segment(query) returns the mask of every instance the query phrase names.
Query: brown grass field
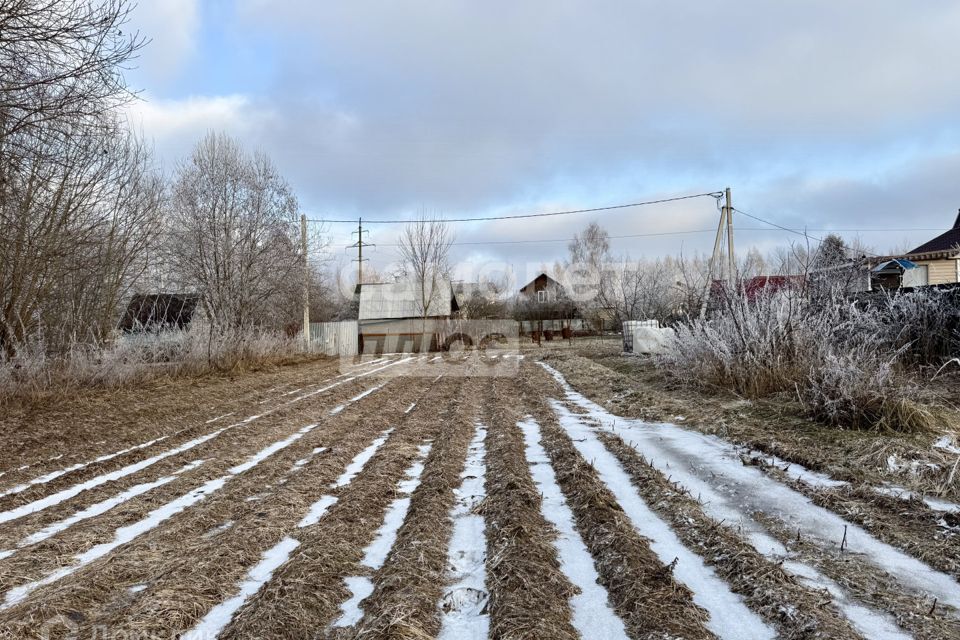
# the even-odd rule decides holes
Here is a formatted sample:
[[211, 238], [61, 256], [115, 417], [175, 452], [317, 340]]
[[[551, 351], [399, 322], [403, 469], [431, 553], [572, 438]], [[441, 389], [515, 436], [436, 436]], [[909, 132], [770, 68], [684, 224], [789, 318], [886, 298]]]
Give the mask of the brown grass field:
[[732, 395], [677, 388], [645, 361], [620, 356], [616, 344], [523, 345], [508, 376], [476, 375], [476, 367], [442, 368], [429, 357], [393, 357], [356, 363], [316, 360], [234, 375], [152, 382], [138, 389], [88, 390], [68, 399], [6, 407], [0, 427], [0, 638], [398, 638], [866, 638], [960, 638], [960, 510], [960, 479], [949, 474], [960, 454], [933, 445], [954, 433], [896, 435], [841, 431], [802, 419], [789, 402], [745, 402]]

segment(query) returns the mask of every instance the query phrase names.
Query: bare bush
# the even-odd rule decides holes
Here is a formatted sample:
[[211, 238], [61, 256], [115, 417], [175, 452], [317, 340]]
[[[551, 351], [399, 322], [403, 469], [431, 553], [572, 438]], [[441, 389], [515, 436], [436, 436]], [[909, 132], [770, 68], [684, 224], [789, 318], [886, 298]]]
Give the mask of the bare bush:
[[821, 291], [812, 301], [803, 291], [791, 289], [748, 295], [742, 292], [727, 296], [721, 308], [709, 319], [698, 319], [679, 326], [669, 352], [662, 357], [661, 364], [689, 384], [724, 386], [750, 398], [785, 392], [795, 394], [810, 415], [825, 422], [845, 428], [915, 431], [932, 427], [935, 417], [910, 399], [915, 390], [910, 356], [918, 342], [909, 338], [921, 329], [917, 319], [951, 313], [943, 308], [946, 297], [931, 292], [905, 293], [878, 297], [867, 304], [849, 301], [839, 287], [828, 295]]
[[235, 370], [262, 363], [283, 360], [302, 352], [301, 342], [277, 332], [254, 329], [230, 330], [210, 333], [200, 328], [171, 331], [132, 333], [104, 345], [78, 341], [65, 349], [53, 350], [39, 338], [25, 342], [13, 357], [0, 359], [0, 404], [17, 399], [44, 397], [67, 393], [86, 387], [116, 387], [137, 384], [153, 378], [203, 374], [213, 371]]

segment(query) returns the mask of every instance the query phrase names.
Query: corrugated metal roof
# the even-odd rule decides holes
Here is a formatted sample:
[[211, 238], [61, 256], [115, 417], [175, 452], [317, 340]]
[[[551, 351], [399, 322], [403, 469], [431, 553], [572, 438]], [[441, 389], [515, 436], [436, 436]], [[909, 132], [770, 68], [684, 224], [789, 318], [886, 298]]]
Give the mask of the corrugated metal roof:
[[[359, 321], [370, 320], [416, 318], [423, 317], [423, 307], [419, 284], [411, 281], [404, 281], [396, 283], [364, 284], [360, 287]], [[427, 317], [450, 317], [452, 310], [453, 291], [449, 280], [439, 280], [432, 293], [431, 300], [427, 307]]]

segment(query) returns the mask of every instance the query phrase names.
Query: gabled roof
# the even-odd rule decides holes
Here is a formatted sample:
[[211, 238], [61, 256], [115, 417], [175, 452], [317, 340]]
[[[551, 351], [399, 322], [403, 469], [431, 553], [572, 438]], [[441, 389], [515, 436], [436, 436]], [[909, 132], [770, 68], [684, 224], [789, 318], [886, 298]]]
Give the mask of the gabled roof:
[[959, 212], [953, 228], [921, 245], [906, 254], [908, 255], [938, 252], [951, 252], [960, 253], [960, 214]]
[[546, 286], [551, 285], [562, 288], [562, 284], [551, 277], [545, 272], [542, 272], [519, 290], [521, 293], [525, 292], [528, 288], [532, 287], [535, 289], [537, 281], [542, 278], [545, 279]]
[[126, 332], [155, 331], [171, 328], [184, 328], [190, 324], [200, 299], [198, 294], [189, 294], [155, 293], [157, 294], [139, 294], [132, 296], [123, 315], [118, 324], [118, 329]]
[[[403, 281], [394, 283], [369, 283], [360, 285], [359, 321], [374, 320], [418, 318], [423, 317], [423, 307], [419, 284], [412, 281]], [[449, 279], [440, 279], [437, 284], [427, 305], [427, 317], [449, 317], [453, 311], [460, 310]]]

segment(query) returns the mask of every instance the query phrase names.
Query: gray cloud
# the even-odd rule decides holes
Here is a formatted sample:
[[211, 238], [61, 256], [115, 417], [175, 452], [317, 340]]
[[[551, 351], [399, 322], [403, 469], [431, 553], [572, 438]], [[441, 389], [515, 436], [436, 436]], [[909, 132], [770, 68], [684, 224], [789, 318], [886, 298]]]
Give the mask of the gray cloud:
[[[960, 139], [955, 115], [960, 109], [960, 57], [955, 55], [955, 34], [960, 31], [960, 5], [948, 0], [926, 2], [921, 10], [894, 0], [708, 3], [700, 2], [452, 2], [448, 1], [327, 3], [237, 0], [235, 21], [202, 29], [255, 30], [279, 42], [270, 89], [228, 96], [159, 96], [144, 122], [166, 154], [182, 152], [203, 127], [225, 128], [271, 154], [296, 186], [304, 205], [316, 214], [393, 216], [424, 210], [445, 215], [572, 208], [661, 195], [733, 186], [738, 205], [799, 227], [944, 226], [960, 202], [957, 174]], [[614, 235], [711, 227], [717, 215], [710, 200], [598, 217]], [[592, 217], [565, 218], [461, 228], [461, 240], [568, 238]], [[710, 234], [618, 241], [616, 247], [638, 254], [702, 250], [711, 244]], [[563, 244], [503, 248], [499, 246], [463, 248], [473, 254], [546, 259], [563, 251]], [[743, 221], [740, 245], [771, 246], [785, 235], [747, 231], [758, 223]], [[872, 244], [907, 242], [905, 238], [862, 235]]]

